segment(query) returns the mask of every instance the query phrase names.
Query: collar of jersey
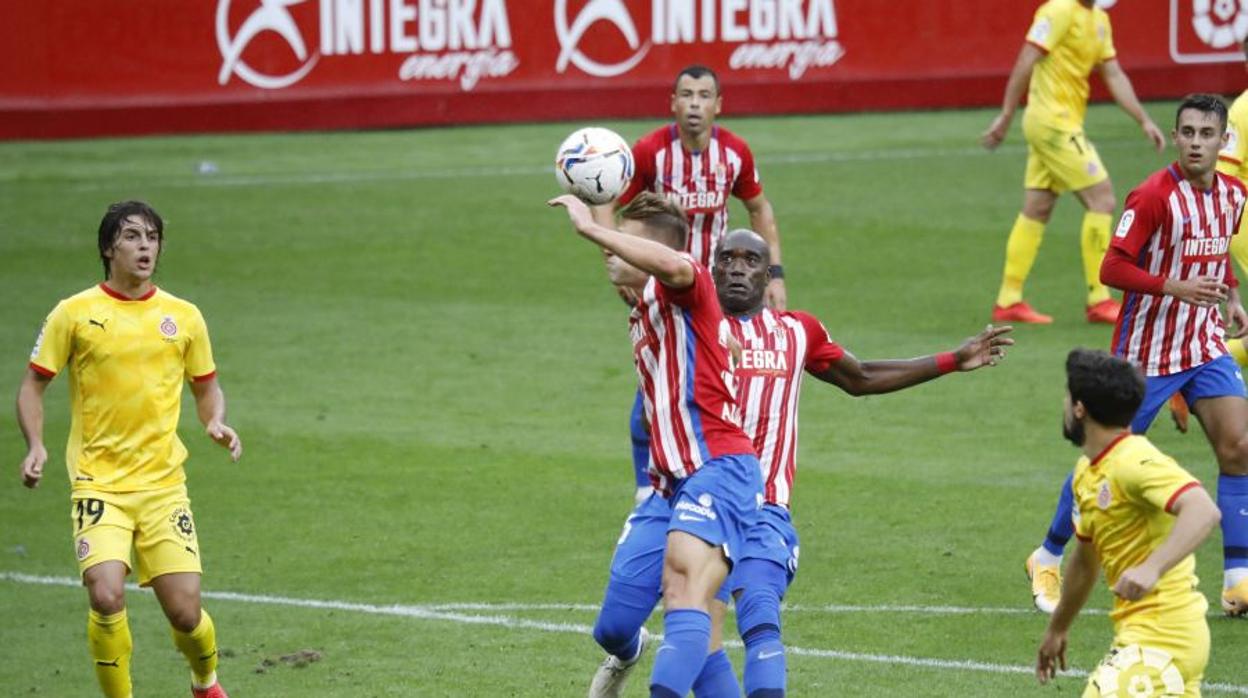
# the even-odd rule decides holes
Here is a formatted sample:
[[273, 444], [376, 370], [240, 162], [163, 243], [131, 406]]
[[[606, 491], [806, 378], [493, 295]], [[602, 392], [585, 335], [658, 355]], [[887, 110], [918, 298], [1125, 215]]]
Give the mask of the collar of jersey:
[[105, 283], [100, 283], [99, 288], [107, 295], [115, 299], [122, 301], [146, 301], [155, 295], [157, 288], [154, 284], [149, 292], [138, 298], [131, 298], [121, 294], [108, 287]]
[[1105, 446], [1103, 450], [1094, 457], [1090, 462], [1090, 467], [1096, 467], [1102, 459], [1122, 441], [1131, 435], [1130, 431], [1126, 431], [1113, 439], [1110, 443]]

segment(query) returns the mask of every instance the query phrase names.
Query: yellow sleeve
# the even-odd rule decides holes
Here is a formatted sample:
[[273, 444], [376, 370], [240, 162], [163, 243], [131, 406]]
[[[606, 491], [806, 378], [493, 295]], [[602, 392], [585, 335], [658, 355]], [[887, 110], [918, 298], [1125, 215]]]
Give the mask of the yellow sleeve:
[[67, 363], [72, 353], [73, 341], [73, 328], [74, 322], [65, 302], [61, 302], [53, 309], [44, 322], [31, 353], [30, 362], [31, 367], [43, 376], [52, 377], [59, 373]]
[[1199, 481], [1171, 459], [1164, 457], [1133, 462], [1120, 469], [1117, 474], [1118, 485], [1128, 500], [1168, 512], [1179, 495], [1191, 488], [1200, 486]]
[[1098, 61], [1103, 62], [1116, 58], [1116, 50], [1114, 46], [1112, 28], [1108, 15], [1102, 12], [1102, 25], [1104, 29], [1104, 39]]
[[1063, 8], [1059, 3], [1050, 1], [1045, 3], [1037, 10], [1027, 36], [1027, 42], [1041, 48], [1046, 54], [1051, 52], [1061, 41], [1067, 32], [1071, 23], [1072, 17], [1068, 8]]
[[1071, 516], [1073, 521], [1075, 534], [1080, 540], [1089, 541], [1093, 540], [1092, 522], [1083, 518], [1081, 515], [1080, 503], [1077, 493], [1077, 484], [1080, 478], [1080, 469], [1077, 465], [1071, 484], [1073, 497], [1073, 503]]
[[200, 312], [196, 308], [193, 312], [190, 337], [185, 356], [185, 368], [186, 376], [189, 380], [196, 381], [206, 380], [215, 376], [216, 369], [212, 354], [211, 344], [206, 324]]
[[1243, 110], [1235, 108], [1241, 105], [1237, 102], [1232, 108], [1228, 117], [1227, 130], [1227, 141], [1219, 153], [1217, 165], [1218, 171], [1231, 176], [1241, 177], [1241, 170], [1244, 169], [1245, 151], [1248, 146], [1243, 137], [1248, 134], [1245, 130]]

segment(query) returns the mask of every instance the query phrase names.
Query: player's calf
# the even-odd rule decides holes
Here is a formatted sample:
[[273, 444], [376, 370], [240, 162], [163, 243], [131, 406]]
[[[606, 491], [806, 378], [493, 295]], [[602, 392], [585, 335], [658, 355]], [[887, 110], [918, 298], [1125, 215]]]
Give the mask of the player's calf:
[[738, 626], [745, 648], [744, 686], [747, 698], [776, 698], [785, 694], [787, 670], [785, 649], [781, 636], [780, 604], [786, 587], [786, 571], [779, 565], [767, 560], [745, 559], [737, 570], [742, 587], [736, 601]]

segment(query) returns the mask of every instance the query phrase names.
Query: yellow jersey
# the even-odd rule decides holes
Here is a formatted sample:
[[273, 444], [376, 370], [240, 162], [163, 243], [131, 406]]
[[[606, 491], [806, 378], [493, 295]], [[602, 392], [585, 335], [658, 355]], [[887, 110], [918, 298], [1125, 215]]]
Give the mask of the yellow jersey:
[[1242, 181], [1248, 182], [1248, 140], [1248, 105], [1248, 90], [1233, 102], [1229, 110], [1227, 128], [1227, 142], [1219, 153], [1217, 168], [1220, 172], [1236, 177]]
[[47, 377], [57, 376], [68, 364], [71, 407], [71, 426], [65, 459], [73, 489], [109, 492], [136, 492], [172, 486], [186, 481], [183, 466], [188, 452], [176, 434], [184, 380], [209, 380], [216, 374], [206, 324], [195, 305], [156, 288], [140, 299], [127, 299], [101, 284], [61, 301], [48, 315], [31, 354], [30, 368]]
[[1086, 7], [1077, 0], [1048, 0], [1036, 12], [1025, 41], [1044, 51], [1045, 56], [1036, 63], [1030, 80], [1027, 111], [1030, 117], [1059, 126], [1077, 128], [1082, 126], [1089, 96], [1089, 76], [1097, 65], [1116, 56], [1109, 19], [1105, 11], [1097, 6]]
[[[1090, 541], [1097, 550], [1107, 583], [1112, 588], [1124, 571], [1140, 564], [1170, 535], [1175, 519], [1170, 510], [1178, 495], [1201, 484], [1173, 460], [1161, 452], [1143, 436], [1123, 434], [1094, 459], [1082, 457], [1074, 468], [1073, 489], [1076, 505], [1073, 512], [1076, 534], [1084, 542]], [[1194, 555], [1189, 555], [1163, 574], [1152, 592], [1133, 602], [1116, 596], [1110, 616], [1116, 624], [1136, 614], [1174, 613], [1203, 615], [1208, 606], [1205, 598], [1198, 592]]]

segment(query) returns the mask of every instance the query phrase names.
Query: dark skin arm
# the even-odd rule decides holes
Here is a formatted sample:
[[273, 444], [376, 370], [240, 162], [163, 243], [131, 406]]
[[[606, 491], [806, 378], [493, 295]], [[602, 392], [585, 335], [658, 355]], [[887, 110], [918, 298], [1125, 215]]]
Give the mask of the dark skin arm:
[[[813, 374], [819, 379], [837, 386], [850, 395], [856, 396], [887, 393], [907, 388], [941, 376], [935, 355], [899, 360], [860, 361], [847, 351], [842, 358], [832, 363], [824, 372]], [[1012, 330], [1011, 326], [996, 327], [989, 325], [985, 330], [963, 342], [953, 353], [958, 371], [970, 371], [986, 366], [993, 366], [1005, 356], [1005, 348], [1014, 343], [1014, 339], [1004, 336]]]

